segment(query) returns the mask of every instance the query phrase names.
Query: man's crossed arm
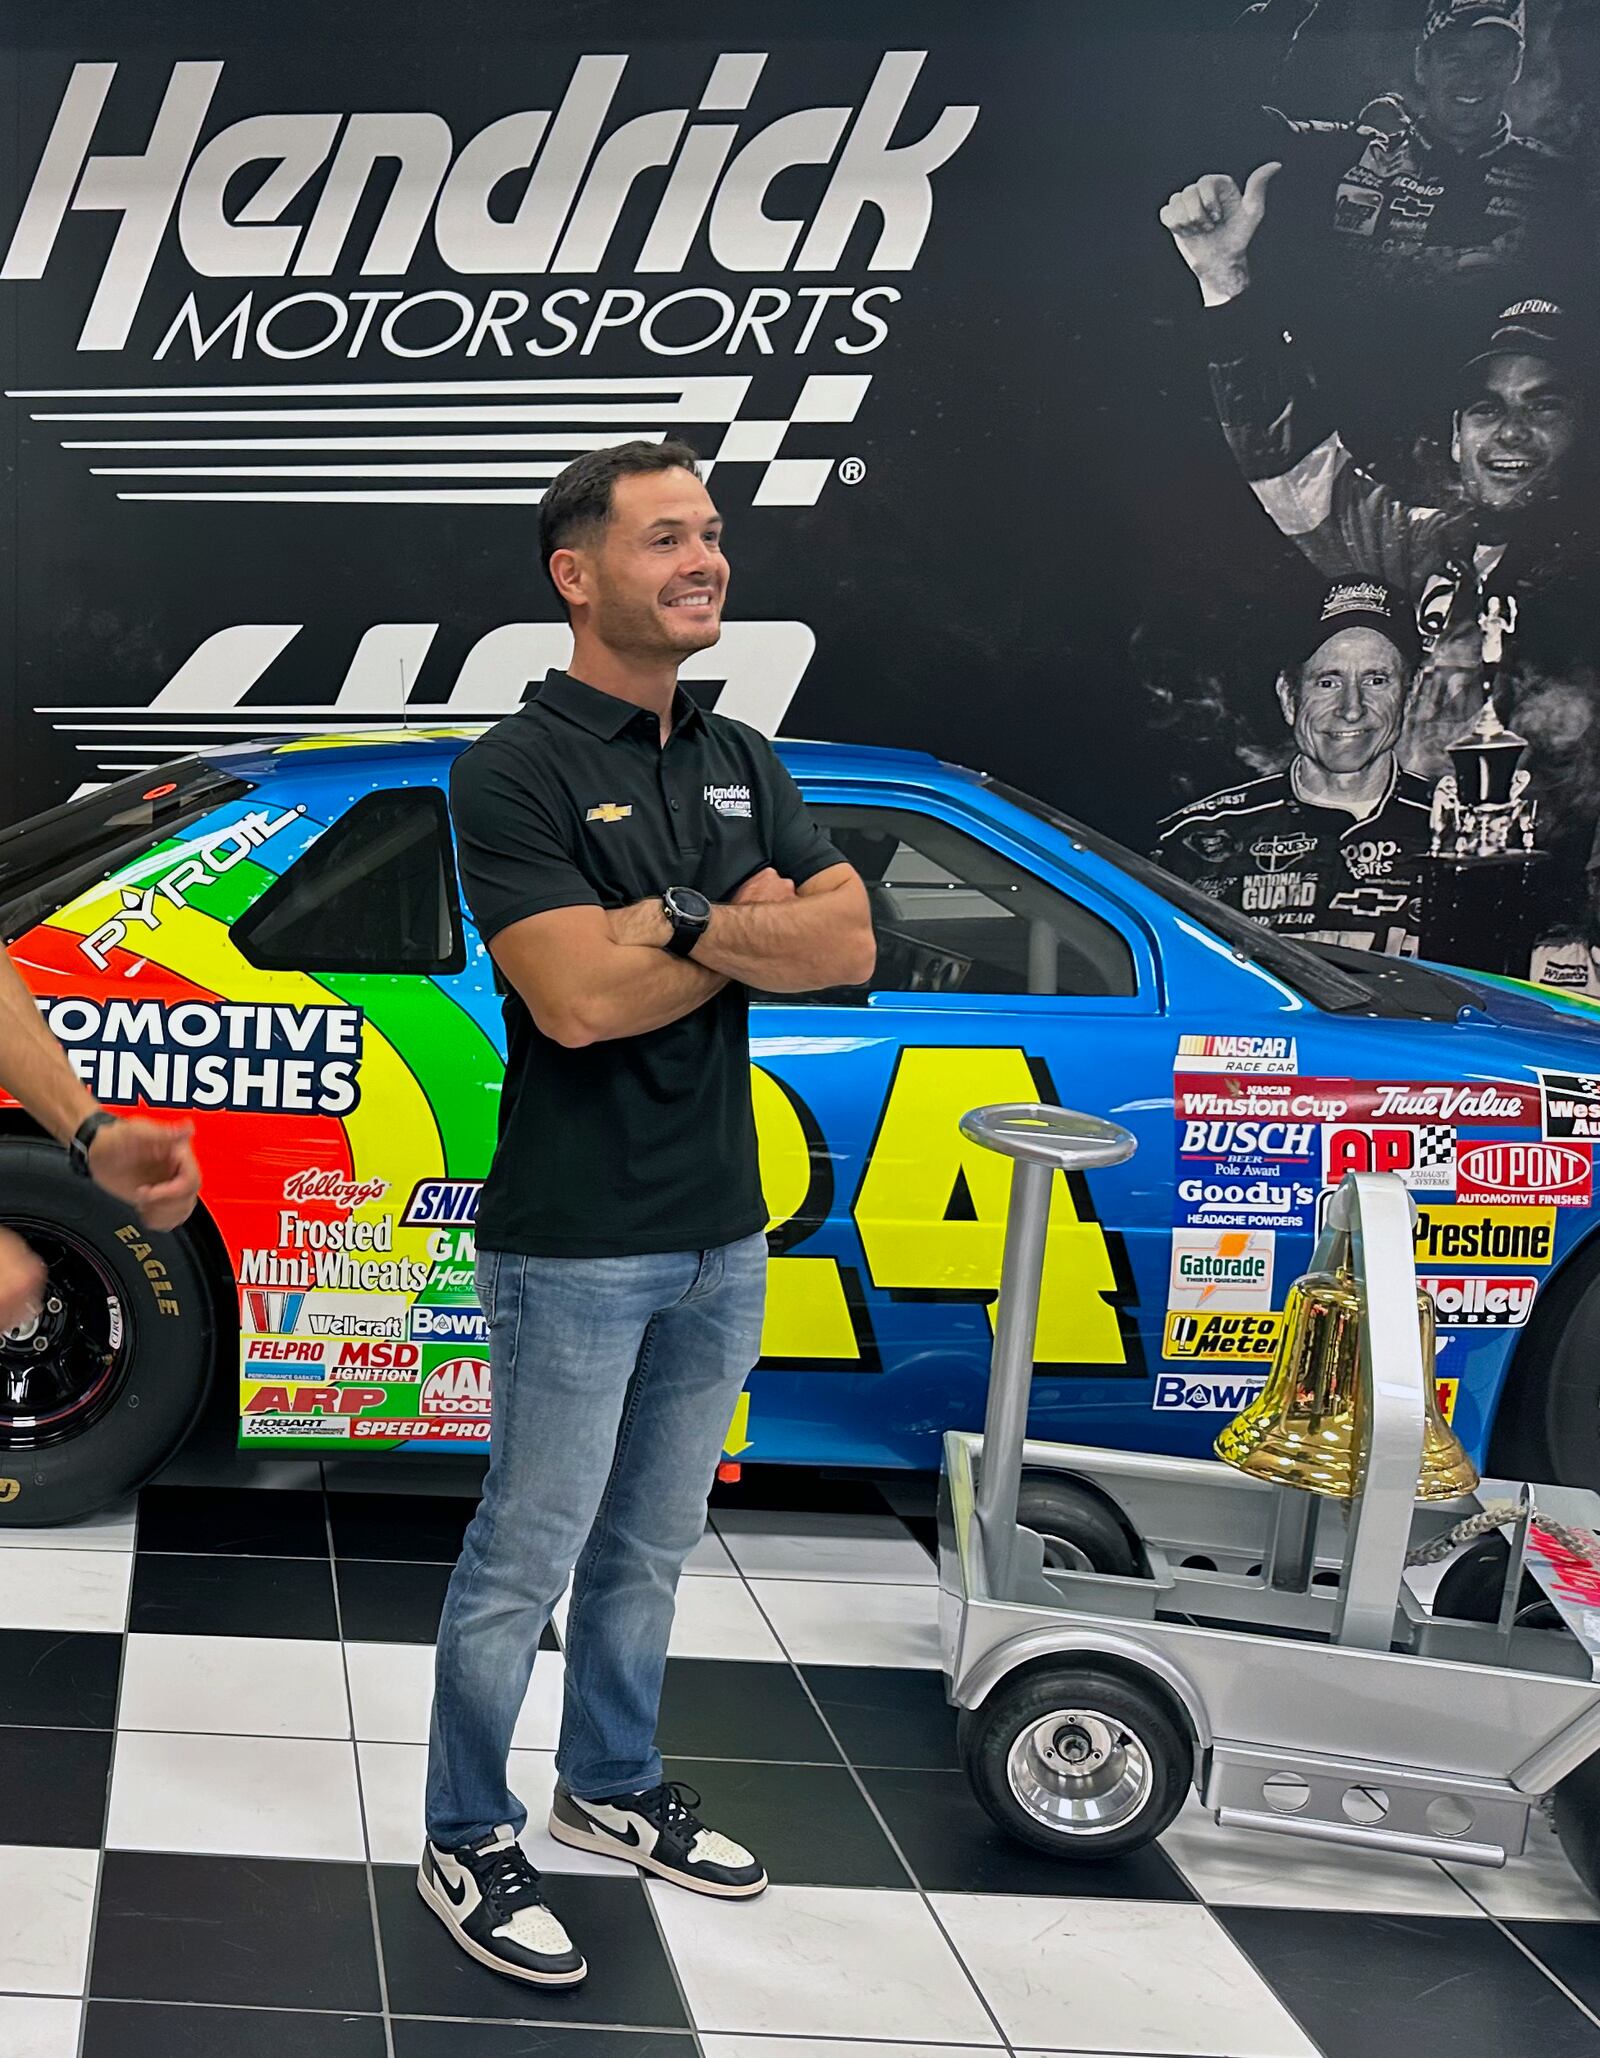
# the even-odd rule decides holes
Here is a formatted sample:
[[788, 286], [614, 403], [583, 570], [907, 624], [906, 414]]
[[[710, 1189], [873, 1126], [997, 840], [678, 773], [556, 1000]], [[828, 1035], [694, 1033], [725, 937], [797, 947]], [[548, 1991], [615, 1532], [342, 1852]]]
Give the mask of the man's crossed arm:
[[542, 1032], [569, 1048], [650, 1032], [692, 1013], [732, 980], [772, 992], [802, 992], [825, 986], [862, 983], [872, 975], [876, 949], [865, 890], [852, 867], [839, 863], [817, 874], [797, 888], [768, 868], [754, 875], [726, 902], [713, 907], [710, 924], [689, 958], [670, 955], [663, 947], [671, 932], [661, 899], [655, 897], [612, 912], [584, 906], [550, 910], [514, 923], [494, 937], [490, 950], [504, 977], [518, 990]]

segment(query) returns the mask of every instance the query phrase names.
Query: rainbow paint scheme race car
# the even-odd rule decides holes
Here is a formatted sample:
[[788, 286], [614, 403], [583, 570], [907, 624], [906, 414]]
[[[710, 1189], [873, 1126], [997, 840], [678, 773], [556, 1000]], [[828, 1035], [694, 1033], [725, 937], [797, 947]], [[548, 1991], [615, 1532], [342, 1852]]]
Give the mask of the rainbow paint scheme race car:
[[[1321, 1198], [1351, 1167], [1398, 1171], [1416, 1196], [1418, 1268], [1439, 1315], [1441, 1395], [1468, 1448], [1514, 1474], [1600, 1486], [1600, 1248], [1592, 1234], [1593, 1146], [1600, 1133], [1600, 1019], [1587, 1004], [1511, 983], [1274, 936], [1038, 802], [920, 753], [784, 742], [780, 751], [819, 820], [867, 881], [881, 950], [872, 987], [753, 999], [753, 1091], [772, 1226], [764, 1353], [727, 1440], [729, 1458], [841, 1467], [935, 1467], [943, 1430], [980, 1423], [1008, 1188], [1004, 1161], [963, 1141], [957, 1118], [975, 1104], [1046, 1099], [1116, 1118], [1140, 1139], [1130, 1163], [1056, 1188], [1048, 1249], [1031, 1429], [1042, 1437], [1200, 1454], [1265, 1376], [1287, 1286], [1309, 1255]], [[471, 732], [409, 729], [219, 749], [84, 797], [0, 835], [4, 934], [48, 1024], [100, 1100], [192, 1119], [205, 1178], [201, 1209], [179, 1234], [148, 1235], [12, 1109], [0, 1111], [0, 1215], [35, 1243], [51, 1273], [40, 1321], [0, 1339], [0, 1521], [64, 1521], [125, 1493], [169, 1458], [207, 1403], [237, 1409], [239, 1443], [254, 1454], [484, 1450], [491, 1429], [487, 1329], [473, 1295], [474, 1215], [496, 1131], [504, 1041], [491, 961], [459, 899], [446, 801], [449, 769]]]

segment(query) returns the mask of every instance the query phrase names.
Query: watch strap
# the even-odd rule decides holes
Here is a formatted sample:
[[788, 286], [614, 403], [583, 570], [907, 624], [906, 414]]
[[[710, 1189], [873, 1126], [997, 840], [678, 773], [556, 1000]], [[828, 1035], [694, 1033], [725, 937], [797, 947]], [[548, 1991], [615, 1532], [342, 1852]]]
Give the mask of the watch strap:
[[74, 1170], [89, 1177], [89, 1151], [95, 1136], [104, 1128], [117, 1122], [122, 1118], [104, 1108], [93, 1111], [80, 1125], [67, 1145], [69, 1160]]

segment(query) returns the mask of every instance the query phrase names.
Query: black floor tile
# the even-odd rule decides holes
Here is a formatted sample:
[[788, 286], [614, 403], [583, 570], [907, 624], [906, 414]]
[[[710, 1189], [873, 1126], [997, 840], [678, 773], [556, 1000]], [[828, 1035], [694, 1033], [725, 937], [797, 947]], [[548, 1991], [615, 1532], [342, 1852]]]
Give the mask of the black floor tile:
[[878, 1765], [910, 1768], [953, 1769], [960, 1763], [956, 1750], [956, 1713], [947, 1700], [940, 1672], [902, 1667], [803, 1666], [804, 1677], [849, 1761], [859, 1766]]
[[604, 1962], [580, 1988], [542, 1991], [507, 1979], [467, 1957], [453, 1942], [417, 1892], [413, 1867], [379, 1866], [375, 1873], [390, 2009], [396, 2015], [450, 2016], [577, 2024], [601, 2022], [632, 2027], [670, 2029], [688, 2027], [675, 1981], [641, 1885], [636, 1880], [567, 1875], [547, 1879], [548, 1900], [581, 1949]]
[[152, 1486], [142, 1492], [139, 1507], [138, 1546], [143, 1551], [318, 1558], [327, 1556], [328, 1544], [322, 1495], [318, 1492], [297, 1490]]
[[337, 1491], [328, 1496], [335, 1555], [341, 1558], [426, 1561], [454, 1565], [465, 1530], [476, 1511], [477, 1500], [458, 1496], [389, 1495]]
[[1215, 1914], [1324, 2052], [1372, 2058], [1497, 2058], [1537, 2052], [1540, 2058], [1600, 2058], [1600, 2028], [1580, 2011], [1487, 1919], [1372, 1915], [1284, 1909], [1218, 1908]]
[[[95, 2001], [88, 2005], [82, 2058], [286, 2058], [385, 2058], [386, 2047], [382, 2017], [285, 2012], [277, 2007], [260, 2011]], [[468, 2058], [458, 2047], [456, 2058]]]
[[928, 1892], [990, 1892], [1140, 1901], [1189, 1901], [1195, 1898], [1172, 1863], [1159, 1849], [1149, 1848], [1101, 1863], [1073, 1863], [1037, 1852], [999, 1830], [978, 1803], [963, 1773], [944, 1771], [868, 1770], [861, 1776], [920, 1883]]
[[98, 1848], [103, 1836], [113, 1738], [106, 1731], [16, 1727], [0, 1730], [0, 1842], [18, 1845], [47, 1845]]
[[123, 1640], [118, 1634], [0, 1629], [0, 1724], [110, 1729], [114, 1724]]
[[1522, 1944], [1592, 2011], [1600, 2015], [1600, 1920], [1590, 1921], [1531, 1921], [1511, 1922], [1506, 1925]]
[[666, 1761], [666, 1777], [686, 1782], [703, 1797], [703, 1819], [750, 1849], [760, 1858], [775, 1884], [908, 1889], [911, 1882], [847, 1769], [842, 1766], [751, 1764], [671, 1758]]
[[330, 1562], [209, 1555], [152, 1554], [141, 1551], [136, 1558], [130, 1626], [135, 1632], [333, 1639], [338, 1635]]
[[[453, 1566], [449, 1564], [402, 1562], [340, 1557], [336, 1564], [342, 1629], [347, 1641], [433, 1644], [436, 1640], [440, 1617]], [[554, 1627], [547, 1624], [540, 1640], [540, 1650], [559, 1651], [560, 1645]]]
[[[240, 2008], [267, 2006], [370, 2013], [381, 2007], [365, 1868], [355, 1864], [112, 1851], [104, 1859], [89, 1992], [99, 1998], [205, 2002]], [[277, 2049], [297, 2048], [287, 2034]], [[224, 2039], [212, 2047], [233, 2054]]]
[[715, 1485], [711, 1496], [711, 1507], [877, 1514], [882, 1515], [888, 1507], [884, 1495], [870, 1479], [858, 1474], [827, 1474], [810, 1468], [779, 1465], [746, 1464], [738, 1483]]
[[395, 2058], [695, 2058], [695, 2045], [688, 2033], [504, 2023], [475, 2025], [469, 2030], [458, 2022], [393, 2021]]
[[839, 1756], [798, 1679], [786, 1664], [698, 1659], [668, 1659], [657, 1734], [658, 1747], [663, 1753], [700, 1757], [836, 1763]]

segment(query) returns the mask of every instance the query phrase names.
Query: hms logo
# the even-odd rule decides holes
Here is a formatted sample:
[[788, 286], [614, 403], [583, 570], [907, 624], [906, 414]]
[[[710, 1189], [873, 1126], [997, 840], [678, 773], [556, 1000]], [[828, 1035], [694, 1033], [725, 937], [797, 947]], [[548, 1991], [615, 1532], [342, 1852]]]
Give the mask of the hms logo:
[[585, 815], [586, 822], [610, 823], [630, 818], [632, 811], [632, 804], [604, 803], [590, 808]]
[[704, 798], [708, 806], [722, 817], [750, 819], [752, 812], [750, 789], [745, 785], [733, 785], [721, 786], [708, 783], [704, 789]]

